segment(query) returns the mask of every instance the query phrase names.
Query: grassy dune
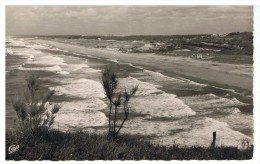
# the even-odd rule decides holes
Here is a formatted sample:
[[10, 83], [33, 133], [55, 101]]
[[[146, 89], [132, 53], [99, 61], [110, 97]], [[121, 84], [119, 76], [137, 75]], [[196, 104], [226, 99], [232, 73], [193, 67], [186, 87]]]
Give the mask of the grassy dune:
[[6, 160], [191, 160], [189, 159], [198, 160], [221, 160], [225, 159], [234, 160], [242, 160], [251, 159], [253, 155], [253, 146], [250, 147], [244, 150], [240, 150], [235, 147], [222, 147], [208, 148], [193, 146], [195, 147], [180, 147], [176, 145], [169, 147], [154, 145], [148, 142], [141, 141], [136, 137], [127, 135], [123, 135], [115, 140], [108, 139], [105, 135], [90, 134], [82, 132], [72, 133], [66, 133], [54, 130], [39, 130], [33, 134], [31, 133], [26, 133], [18, 136], [15, 132], [7, 132], [6, 136], [6, 151], [11, 144], [18, 144], [20, 149], [10, 155], [7, 150], [6, 152]]

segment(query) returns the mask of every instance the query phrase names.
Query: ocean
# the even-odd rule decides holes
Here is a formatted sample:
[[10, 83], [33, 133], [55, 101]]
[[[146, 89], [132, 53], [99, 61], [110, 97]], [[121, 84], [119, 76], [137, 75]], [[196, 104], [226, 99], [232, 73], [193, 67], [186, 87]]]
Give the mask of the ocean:
[[[25, 78], [30, 74], [34, 74], [39, 77], [42, 87], [51, 90], [55, 90], [55, 101], [62, 107], [56, 116], [52, 128], [64, 131], [76, 131], [80, 130], [93, 133], [106, 133], [108, 124], [107, 111], [108, 113], [108, 103], [101, 82], [101, 71], [109, 65], [113, 65], [114, 69], [117, 73], [119, 78], [119, 90], [123, 90], [138, 85], [138, 90], [135, 96], [131, 100], [129, 104], [130, 110], [130, 115], [120, 133], [135, 135], [144, 140], [148, 140], [156, 144], [168, 145], [177, 144], [181, 146], [210, 146], [212, 139], [212, 132], [217, 131], [217, 140], [216, 145], [236, 146], [240, 146], [244, 140], [253, 143], [253, 114], [252, 110], [253, 106], [252, 101], [246, 101], [243, 94], [233, 89], [217, 87], [211, 84], [201, 83], [180, 75], [174, 74], [167, 74], [158, 69], [149, 69], [144, 66], [123, 62], [117, 59], [98, 57], [93, 54], [83, 54], [58, 48], [54, 46], [46, 44], [40, 44], [33, 41], [37, 38], [7, 37], [6, 42], [6, 130], [14, 130], [17, 126], [17, 118], [12, 106], [12, 102], [17, 96], [21, 96], [25, 89]], [[159, 56], [154, 55], [154, 60]]]

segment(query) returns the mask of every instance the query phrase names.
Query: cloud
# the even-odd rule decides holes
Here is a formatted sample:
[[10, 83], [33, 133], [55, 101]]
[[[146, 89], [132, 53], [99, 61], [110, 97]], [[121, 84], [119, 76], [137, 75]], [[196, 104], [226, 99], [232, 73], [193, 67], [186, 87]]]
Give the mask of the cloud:
[[6, 24], [7, 34], [11, 35], [20, 34], [40, 34], [44, 35], [59, 34], [86, 34], [93, 35], [97, 34], [104, 35], [113, 34], [117, 35], [126, 34], [179, 34], [202, 33], [223, 33], [235, 31], [252, 31], [253, 7], [249, 6], [6, 6]]

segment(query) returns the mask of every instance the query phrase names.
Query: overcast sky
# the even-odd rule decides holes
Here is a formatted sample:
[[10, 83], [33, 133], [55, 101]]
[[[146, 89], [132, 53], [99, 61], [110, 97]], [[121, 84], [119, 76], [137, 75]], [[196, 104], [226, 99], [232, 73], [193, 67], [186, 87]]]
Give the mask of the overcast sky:
[[253, 31], [253, 8], [246, 6], [149, 6], [66, 6], [8, 6], [6, 9], [6, 31], [7, 35], [152, 35], [198, 34], [209, 34], [216, 33], [220, 34], [232, 32], [236, 32]]

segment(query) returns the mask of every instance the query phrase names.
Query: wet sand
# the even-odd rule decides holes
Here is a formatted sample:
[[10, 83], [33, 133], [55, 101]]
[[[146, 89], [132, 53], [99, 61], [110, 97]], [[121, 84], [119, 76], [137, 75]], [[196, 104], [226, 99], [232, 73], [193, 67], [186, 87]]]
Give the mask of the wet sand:
[[238, 65], [234, 64], [218, 63], [207, 61], [200, 61], [192, 59], [179, 57], [174, 57], [164, 56], [153, 54], [138, 54], [122, 53], [118, 52], [94, 48], [87, 48], [83, 46], [77, 45], [73, 45], [59, 42], [55, 41], [43, 40], [35, 40], [36, 43], [46, 44], [65, 50], [71, 51], [85, 55], [90, 55], [96, 57], [106, 58], [111, 59], [117, 59], [121, 62], [131, 63], [135, 65], [140, 66], [154, 70], [160, 70], [160, 72], [171, 76], [175, 74], [191, 78], [197, 82], [214, 84], [213, 85], [226, 88], [252, 92], [253, 84], [253, 75], [252, 71], [253, 69], [252, 65]]

